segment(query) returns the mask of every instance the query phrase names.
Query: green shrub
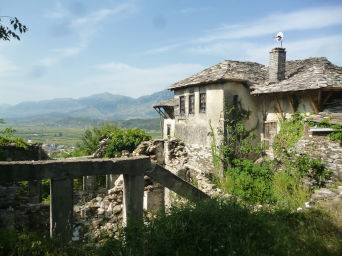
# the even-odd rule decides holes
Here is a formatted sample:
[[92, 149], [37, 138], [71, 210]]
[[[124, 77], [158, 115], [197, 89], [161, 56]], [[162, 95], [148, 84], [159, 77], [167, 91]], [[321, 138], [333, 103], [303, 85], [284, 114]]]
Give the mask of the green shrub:
[[108, 138], [107, 146], [105, 152], [105, 157], [113, 157], [117, 156], [121, 154], [122, 150], [127, 150], [131, 152], [143, 141], [152, 139], [150, 135], [146, 132], [138, 128], [134, 129], [129, 128], [127, 129], [121, 129], [114, 125], [104, 124], [104, 125], [90, 129], [87, 129], [81, 138], [82, 142], [76, 146], [76, 149], [69, 155], [73, 157], [85, 155], [89, 155], [95, 153], [99, 146], [100, 142], [103, 138]]
[[2, 146], [7, 146], [11, 144], [13, 144], [20, 148], [28, 149], [28, 147], [26, 143], [23, 138], [19, 137], [15, 137], [13, 136], [16, 130], [15, 130], [11, 128], [5, 128], [4, 130], [0, 130], [0, 162], [2, 159], [3, 161], [6, 160], [7, 156], [7, 150], [2, 148], [1, 147]]
[[263, 162], [261, 165], [253, 163], [253, 161], [246, 159], [240, 160], [236, 158], [233, 162], [234, 167], [227, 169], [224, 175], [222, 187], [225, 191], [234, 195], [248, 202], [255, 203], [269, 203], [273, 201], [271, 187], [274, 170], [274, 164], [271, 162]]
[[282, 157], [284, 153], [286, 153], [290, 148], [294, 146], [299, 139], [303, 136], [304, 132], [304, 124], [302, 120], [300, 119], [296, 120], [292, 119], [289, 119], [284, 121], [280, 120], [280, 126], [281, 128], [279, 132], [275, 137], [273, 141], [272, 147], [276, 156], [278, 157]]
[[123, 130], [118, 130], [113, 134], [108, 142], [105, 152], [105, 157], [113, 157], [119, 155], [120, 155], [123, 150], [127, 150], [131, 152], [143, 141], [150, 140], [152, 139], [150, 135], [143, 130], [139, 129], [140, 128], [132, 129], [128, 128]]
[[304, 202], [308, 201], [310, 197], [309, 190], [303, 187], [299, 179], [291, 176], [285, 172], [276, 172], [272, 180], [272, 186], [271, 188], [273, 197], [276, 203], [276, 206], [282, 209], [291, 209], [289, 210], [295, 209], [301, 206], [303, 206]]
[[84, 133], [81, 138], [81, 143], [76, 146], [75, 152], [71, 155], [74, 156], [89, 155], [95, 152], [97, 149], [102, 138], [109, 137], [113, 134], [121, 130], [117, 127], [118, 126], [107, 124], [102, 125], [97, 127], [93, 127], [92, 129], [87, 129]]

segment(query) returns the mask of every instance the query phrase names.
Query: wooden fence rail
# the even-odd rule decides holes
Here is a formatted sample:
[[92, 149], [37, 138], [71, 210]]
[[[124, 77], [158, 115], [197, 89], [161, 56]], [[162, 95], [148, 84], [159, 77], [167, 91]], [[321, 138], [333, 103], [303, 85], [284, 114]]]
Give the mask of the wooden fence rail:
[[123, 200], [124, 208], [124, 220], [126, 220], [128, 225], [133, 221], [142, 221], [143, 213], [144, 179], [144, 175], [147, 175], [164, 186], [185, 197], [195, 202], [209, 197], [193, 186], [167, 170], [160, 166], [155, 164], [151, 164], [149, 157], [143, 156], [138, 157], [107, 159], [77, 159], [34, 161], [22, 161], [0, 162], [0, 182], [28, 181], [33, 181], [45, 179], [50, 179], [50, 237], [60, 236], [63, 240], [70, 240], [72, 236], [73, 226], [73, 179], [77, 177], [87, 176], [123, 174], [124, 182]]

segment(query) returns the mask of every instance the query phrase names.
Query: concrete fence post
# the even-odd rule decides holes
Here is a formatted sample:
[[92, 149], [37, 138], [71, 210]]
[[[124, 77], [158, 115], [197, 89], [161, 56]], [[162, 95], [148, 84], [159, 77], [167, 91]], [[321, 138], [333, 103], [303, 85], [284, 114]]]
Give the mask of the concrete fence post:
[[50, 237], [59, 237], [64, 240], [67, 241], [71, 240], [72, 236], [73, 228], [73, 178], [61, 178], [59, 179], [51, 179], [50, 190]]
[[42, 198], [41, 197], [41, 180], [36, 180], [38, 181], [30, 181], [28, 182], [29, 192], [29, 202], [32, 203], [36, 204], [41, 203]]
[[124, 225], [129, 225], [134, 222], [142, 222], [143, 218], [143, 208], [144, 186], [144, 175], [133, 175], [123, 174], [124, 181], [124, 185], [123, 202], [124, 207], [123, 216]]

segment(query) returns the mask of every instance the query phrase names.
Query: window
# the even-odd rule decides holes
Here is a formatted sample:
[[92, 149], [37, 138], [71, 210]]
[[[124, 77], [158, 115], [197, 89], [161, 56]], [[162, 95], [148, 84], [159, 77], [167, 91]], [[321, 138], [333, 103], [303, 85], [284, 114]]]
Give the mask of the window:
[[200, 93], [200, 103], [199, 101], [200, 107], [200, 111], [201, 113], [205, 113], [206, 111], [206, 93]]
[[180, 115], [184, 115], [185, 113], [185, 96], [180, 96]]
[[267, 149], [268, 148], [271, 146], [272, 146], [273, 140], [275, 136], [277, 133], [277, 122], [267, 122], [269, 123], [265, 123], [264, 130], [265, 128], [264, 135], [264, 143]]
[[171, 126], [169, 123], [167, 126], [167, 136], [170, 136], [171, 134]]
[[192, 95], [189, 95], [189, 114], [194, 114], [195, 101], [195, 97], [192, 93]]

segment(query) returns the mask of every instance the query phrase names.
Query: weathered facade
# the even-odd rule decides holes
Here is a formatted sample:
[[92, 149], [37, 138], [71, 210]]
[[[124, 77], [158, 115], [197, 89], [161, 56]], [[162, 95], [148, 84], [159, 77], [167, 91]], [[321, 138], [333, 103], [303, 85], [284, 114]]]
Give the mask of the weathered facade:
[[[164, 139], [171, 137], [181, 138], [188, 146], [202, 147], [204, 151], [208, 151], [210, 147], [210, 139], [208, 135], [212, 127], [214, 131], [222, 130], [226, 116], [226, 108], [234, 104], [239, 104], [242, 108], [250, 111], [250, 115], [246, 123], [246, 128], [255, 132], [259, 140], [264, 141], [266, 145], [272, 145], [272, 141], [275, 135], [279, 130], [279, 120], [291, 117], [297, 112], [308, 115], [314, 113], [319, 116], [327, 113], [331, 118], [336, 113], [342, 113], [342, 67], [335, 66], [325, 58], [311, 58], [303, 60], [286, 61], [286, 52], [284, 48], [274, 48], [270, 53], [269, 67], [257, 63], [249, 62], [242, 62], [226, 60], [172, 85], [167, 88], [174, 91], [174, 99], [168, 101], [169, 105], [167, 109], [163, 107], [164, 103], [157, 104], [154, 108], [165, 114], [164, 118], [163, 135]], [[217, 139], [225, 135], [217, 132]], [[173, 115], [168, 115], [171, 111]]]

